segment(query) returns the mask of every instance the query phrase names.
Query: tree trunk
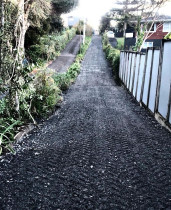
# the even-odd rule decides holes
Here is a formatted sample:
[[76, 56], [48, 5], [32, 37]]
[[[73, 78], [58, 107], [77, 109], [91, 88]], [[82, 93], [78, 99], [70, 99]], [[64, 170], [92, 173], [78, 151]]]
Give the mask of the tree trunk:
[[1, 14], [1, 34], [2, 34], [0, 38], [0, 70], [2, 73], [2, 49], [1, 44], [2, 46], [2, 41], [3, 37], [2, 36], [4, 32], [4, 27], [5, 18], [4, 15], [5, 17], [4, 12], [5, 7], [4, 9], [5, 4], [4, 6], [4, 0], [2, 0], [1, 3], [0, 7], [1, 5], [1, 12], [0, 10]]
[[18, 7], [19, 11], [18, 14], [18, 18], [17, 20], [15, 33], [16, 37], [16, 43], [18, 51], [18, 55], [20, 60], [23, 60], [25, 52], [25, 47], [24, 49], [25, 41], [25, 35], [27, 30], [29, 26], [28, 18], [31, 6], [33, 2], [33, 0], [20, 0]]
[[[25, 35], [28, 28], [29, 27], [28, 18], [31, 6], [33, 2], [33, 0], [20, 0], [18, 6], [18, 16], [15, 28], [15, 32], [16, 44], [17, 54], [15, 60], [14, 67], [16, 76], [17, 78], [20, 73], [16, 71], [16, 67], [19, 65], [23, 66], [23, 61], [25, 54]], [[18, 113], [20, 108], [18, 92], [16, 89], [15, 94], [15, 99], [12, 97], [15, 101], [15, 109]]]

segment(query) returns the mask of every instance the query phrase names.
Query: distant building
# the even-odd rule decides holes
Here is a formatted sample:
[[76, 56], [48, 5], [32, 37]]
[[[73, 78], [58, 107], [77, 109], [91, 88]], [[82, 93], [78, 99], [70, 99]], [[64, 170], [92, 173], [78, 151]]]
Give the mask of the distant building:
[[[154, 23], [151, 29], [147, 39], [146, 40], [146, 41], [143, 46], [143, 49], [146, 49], [148, 47], [160, 47], [161, 45], [162, 40], [170, 31], [171, 33], [171, 16], [159, 16], [161, 17], [157, 19]], [[142, 23], [143, 25], [143, 20]]]
[[[171, 16], [161, 16], [156, 20], [155, 20], [153, 25], [148, 36], [148, 37], [145, 42], [142, 48], [143, 50], [143, 51], [148, 47], [160, 47], [162, 42], [162, 40], [167, 34], [171, 32]], [[125, 50], [128, 50], [134, 46], [135, 46], [136, 40], [136, 34], [134, 28], [132, 28], [129, 32], [127, 31], [126, 30], [125, 46], [124, 45]], [[144, 21], [143, 19], [141, 22], [143, 28], [143, 24], [147, 21], [150, 23], [150, 20], [152, 23], [152, 19], [149, 18], [148, 20]], [[149, 25], [150, 28], [150, 24]]]

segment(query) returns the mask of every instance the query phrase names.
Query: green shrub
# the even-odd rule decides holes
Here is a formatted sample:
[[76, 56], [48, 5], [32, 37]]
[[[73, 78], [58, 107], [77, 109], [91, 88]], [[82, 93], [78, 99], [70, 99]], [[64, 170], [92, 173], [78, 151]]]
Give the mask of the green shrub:
[[[27, 122], [31, 120], [36, 124], [35, 117], [44, 116], [52, 112], [55, 107], [62, 99], [61, 94], [61, 90], [65, 90], [69, 88], [69, 87], [75, 80], [80, 71], [80, 64], [87, 50], [91, 40], [90, 38], [86, 38], [85, 46], [81, 46], [81, 53], [77, 56], [76, 60], [70, 67], [66, 73], [62, 74], [56, 74], [53, 70], [49, 69], [45, 69], [41, 70], [36, 69], [34, 65], [28, 69], [29, 73], [24, 77], [20, 76], [18, 79], [18, 84], [20, 88], [17, 91], [18, 96], [19, 100], [19, 109], [18, 113], [14, 112], [15, 113], [9, 112], [8, 114], [8, 108], [10, 107], [10, 103], [6, 99], [0, 100], [0, 116], [1, 114], [0, 123], [0, 155], [4, 151], [8, 150], [14, 152], [11, 145], [14, 139], [15, 133], [16, 135], [17, 126], [23, 124], [21, 123]], [[66, 39], [71, 38], [73, 34], [67, 32], [63, 35]], [[44, 39], [45, 44], [48, 40]], [[64, 45], [59, 45], [62, 47]]]
[[32, 110], [35, 115], [36, 112], [36, 115], [41, 116], [46, 115], [46, 114], [51, 112], [59, 101], [61, 100], [61, 95], [60, 97], [61, 91], [57, 85], [56, 85], [54, 80], [53, 77], [54, 72], [50, 71], [49, 69], [45, 69], [38, 72], [35, 79], [34, 80], [34, 86], [36, 89], [35, 94], [33, 98], [32, 105]]
[[80, 63], [78, 62], [74, 62], [76, 63], [73, 63], [70, 67], [67, 72], [67, 75], [69, 75], [71, 79], [75, 79], [80, 72]]
[[6, 99], [4, 98], [0, 100], [0, 115], [3, 115], [5, 113], [7, 105], [6, 103]]
[[21, 124], [22, 123], [18, 120], [15, 120], [11, 117], [9, 117], [8, 112], [8, 102], [6, 98], [4, 98], [0, 100], [0, 134], [0, 155], [5, 151], [9, 151], [14, 152], [12, 148], [11, 144], [14, 140], [14, 138], [16, 131], [16, 126]]
[[120, 38], [116, 38], [117, 40], [117, 47], [115, 47], [119, 50], [123, 50], [124, 48], [124, 37]]
[[15, 120], [12, 118], [0, 118], [0, 156], [3, 152], [4, 151], [9, 151], [13, 153], [14, 153], [14, 150], [13, 150], [11, 145], [14, 140], [14, 138], [16, 131], [16, 126], [20, 124], [21, 124], [21, 122], [17, 120]]
[[64, 91], [68, 89], [71, 83], [71, 79], [69, 74], [64, 73], [62, 74], [55, 74], [53, 77], [56, 84], [62, 91]]
[[41, 37], [38, 44], [30, 46], [29, 50], [27, 51], [27, 55], [31, 61], [35, 63], [39, 63], [45, 61], [45, 62], [48, 61], [55, 59], [65, 47], [68, 42], [74, 37], [75, 33], [75, 29], [71, 29], [66, 31], [61, 34], [57, 33], [54, 33], [50, 35], [45, 35]]
[[115, 80], [118, 83], [116, 84], [120, 84], [119, 74], [119, 70], [120, 56], [120, 52], [119, 50], [112, 47], [109, 43], [108, 36], [107, 38], [106, 34], [104, 34], [102, 39], [103, 47], [104, 52], [105, 50], [106, 57], [109, 61], [112, 66]]

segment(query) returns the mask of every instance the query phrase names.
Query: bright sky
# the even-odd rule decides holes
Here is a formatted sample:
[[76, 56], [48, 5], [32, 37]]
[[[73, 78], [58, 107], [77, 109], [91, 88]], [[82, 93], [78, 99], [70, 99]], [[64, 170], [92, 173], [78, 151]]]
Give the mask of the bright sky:
[[[116, 0], [79, 0], [79, 6], [69, 14], [65, 15], [68, 16], [72, 15], [70, 16], [86, 17], [88, 20], [89, 24], [91, 24], [92, 25], [94, 29], [98, 29], [100, 20], [102, 16], [112, 8], [114, 7]], [[171, 14], [171, 3], [169, 3], [163, 8], [162, 8], [161, 12], [167, 15]]]
[[79, 6], [74, 11], [70, 13], [70, 15], [82, 17], [86, 17], [87, 18], [89, 23], [96, 29], [98, 29], [99, 23], [100, 20], [102, 16], [112, 8], [114, 8], [113, 7], [115, 0], [79, 0]]

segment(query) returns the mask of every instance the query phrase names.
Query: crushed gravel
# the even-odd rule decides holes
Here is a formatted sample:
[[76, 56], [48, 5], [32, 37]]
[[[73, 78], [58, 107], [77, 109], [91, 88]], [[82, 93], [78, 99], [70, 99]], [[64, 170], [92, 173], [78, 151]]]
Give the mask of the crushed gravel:
[[57, 210], [115, 210], [119, 209], [134, 210], [146, 210], [171, 209], [170, 185], [171, 175], [170, 147], [171, 143], [171, 134], [164, 128], [142, 107], [121, 87], [117, 86], [113, 80], [111, 67], [109, 67], [102, 50], [101, 38], [95, 35], [82, 64], [81, 72], [76, 82], [69, 90], [65, 96], [64, 102], [59, 110], [42, 124], [40, 129], [36, 129], [26, 138], [21, 142], [16, 145], [17, 153], [15, 156], [10, 154], [0, 159], [0, 210], [48, 210], [52, 209]]

